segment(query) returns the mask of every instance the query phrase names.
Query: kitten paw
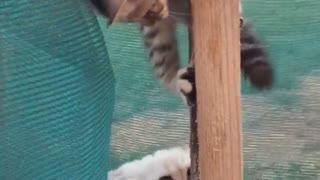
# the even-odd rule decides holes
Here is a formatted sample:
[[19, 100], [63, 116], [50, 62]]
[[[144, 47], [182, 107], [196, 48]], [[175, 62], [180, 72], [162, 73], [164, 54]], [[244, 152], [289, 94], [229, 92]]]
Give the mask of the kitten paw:
[[195, 72], [193, 67], [188, 67], [186, 68], [180, 69], [177, 74], [178, 79], [177, 82], [177, 86], [178, 92], [180, 92], [182, 98], [185, 103], [190, 106], [195, 106], [196, 102], [196, 96], [195, 77]]

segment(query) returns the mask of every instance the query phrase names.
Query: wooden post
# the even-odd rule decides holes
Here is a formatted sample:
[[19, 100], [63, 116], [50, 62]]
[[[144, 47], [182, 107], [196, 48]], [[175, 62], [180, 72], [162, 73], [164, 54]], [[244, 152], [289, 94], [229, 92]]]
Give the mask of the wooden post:
[[199, 168], [201, 180], [243, 180], [243, 175], [241, 121], [240, 104], [240, 31], [239, 0], [191, 0], [191, 9], [193, 17], [193, 41], [196, 77], [197, 93], [197, 114], [199, 145]]
[[[190, 171], [191, 173], [189, 177], [188, 175], [188, 180], [199, 180], [199, 147], [198, 134], [197, 115], [197, 106], [192, 106], [190, 109], [190, 154], [191, 164]], [[189, 27], [188, 29], [189, 49], [189, 63], [193, 65], [194, 65], [193, 50], [193, 35], [192, 31]], [[191, 5], [191, 1], [189, 0], [188, 3], [189, 8]], [[191, 9], [189, 9], [190, 13], [191, 14], [192, 14]], [[192, 27], [192, 21], [190, 24], [191, 24]]]

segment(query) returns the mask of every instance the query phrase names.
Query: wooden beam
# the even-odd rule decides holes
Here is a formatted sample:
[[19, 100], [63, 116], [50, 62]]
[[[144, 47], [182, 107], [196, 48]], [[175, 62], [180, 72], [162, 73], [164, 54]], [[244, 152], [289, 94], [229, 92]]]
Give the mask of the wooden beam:
[[[190, 172], [190, 176], [188, 176], [188, 180], [199, 180], [199, 147], [198, 134], [197, 115], [197, 106], [195, 105], [190, 108], [190, 155], [191, 163]], [[192, 29], [188, 28], [189, 49], [189, 64], [194, 65], [193, 50], [193, 36]], [[190, 8], [191, 4], [191, 0], [188, 1], [188, 5]], [[191, 14], [192, 14], [191, 9], [189, 9], [190, 13]], [[190, 24], [191, 24], [192, 27], [192, 21]]]
[[199, 145], [199, 168], [201, 180], [243, 180], [242, 136], [241, 132], [240, 93], [240, 31], [239, 0], [191, 0], [191, 8], [193, 19], [193, 41], [195, 64], [197, 92], [197, 114]]

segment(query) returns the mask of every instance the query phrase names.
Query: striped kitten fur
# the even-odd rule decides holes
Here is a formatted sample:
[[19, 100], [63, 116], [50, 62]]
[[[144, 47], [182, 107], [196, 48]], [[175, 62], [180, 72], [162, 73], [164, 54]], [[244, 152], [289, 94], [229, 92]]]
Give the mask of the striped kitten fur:
[[190, 156], [190, 150], [188, 146], [183, 147], [178, 147], [167, 149], [157, 151], [151, 155], [148, 155], [139, 160], [132, 161], [124, 164], [118, 168], [114, 170], [109, 171], [108, 176], [108, 180], [187, 180], [190, 175], [190, 167], [191, 163]]
[[[155, 73], [162, 83], [166, 88], [181, 95], [184, 101], [190, 104], [195, 101], [195, 85], [194, 70], [190, 67], [181, 69], [181, 65], [176, 34], [176, 23], [185, 23], [189, 28], [191, 18], [189, 14], [189, 0], [168, 0], [169, 12], [169, 17], [156, 22], [147, 26], [141, 25], [141, 30], [144, 41], [144, 43], [148, 53], [150, 62], [153, 66]], [[241, 28], [240, 36], [241, 48], [241, 67], [244, 77], [248, 79], [255, 88], [260, 90], [272, 88], [274, 78], [273, 75], [273, 69], [267, 53], [259, 38], [253, 31], [248, 21], [244, 18]], [[113, 18], [119, 6], [121, 0], [91, 0], [92, 3], [100, 13], [110, 19]]]

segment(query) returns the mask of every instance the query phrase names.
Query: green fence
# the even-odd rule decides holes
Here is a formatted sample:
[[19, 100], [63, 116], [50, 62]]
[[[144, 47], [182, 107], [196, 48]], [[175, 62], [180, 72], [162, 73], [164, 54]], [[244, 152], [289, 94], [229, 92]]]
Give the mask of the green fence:
[[[279, 0], [243, 0], [243, 6], [244, 16], [251, 20], [257, 32], [262, 38], [270, 52], [275, 67], [276, 77], [275, 88], [270, 92], [258, 92], [250, 87], [249, 82], [242, 81], [242, 105], [244, 140], [245, 176], [249, 180], [265, 180], [320, 179], [320, 140], [318, 133], [320, 129], [320, 30], [320, 1], [314, 0], [305, 1]], [[115, 26], [107, 30], [103, 19], [99, 18], [100, 25], [104, 33], [112, 64], [117, 82], [116, 89], [116, 105], [114, 117], [112, 143], [112, 166], [115, 167], [124, 162], [141, 157], [158, 149], [181, 145], [188, 143], [189, 125], [189, 114], [186, 108], [180, 103], [180, 99], [166, 92], [159, 84], [151, 74], [152, 72], [143, 48], [138, 26], [133, 24]], [[185, 65], [188, 59], [188, 41], [185, 27], [181, 26], [178, 30], [179, 34], [180, 47]]]
[[[107, 30], [105, 20], [96, 17], [84, 1], [71, 0], [67, 1], [59, 0], [44, 1], [32, 0], [8, 0], [0, 2], [0, 179], [68, 179], [106, 179], [106, 169], [113, 168], [127, 161], [142, 157], [156, 150], [188, 143], [189, 125], [189, 113], [178, 97], [171, 94], [161, 87], [153, 75], [145, 53], [137, 24], [131, 24], [114, 26]], [[320, 128], [320, 10], [320, 0], [268, 0], [243, 0], [244, 16], [250, 18], [259, 34], [266, 43], [272, 57], [276, 73], [276, 85], [272, 92], [258, 92], [252, 89], [247, 82], [242, 82], [242, 105], [244, 140], [245, 174], [247, 180], [311, 180], [320, 178], [320, 139], [318, 135]], [[180, 26], [178, 30], [181, 53], [185, 65], [188, 59], [188, 41], [185, 27]], [[110, 138], [112, 142], [108, 148]]]

